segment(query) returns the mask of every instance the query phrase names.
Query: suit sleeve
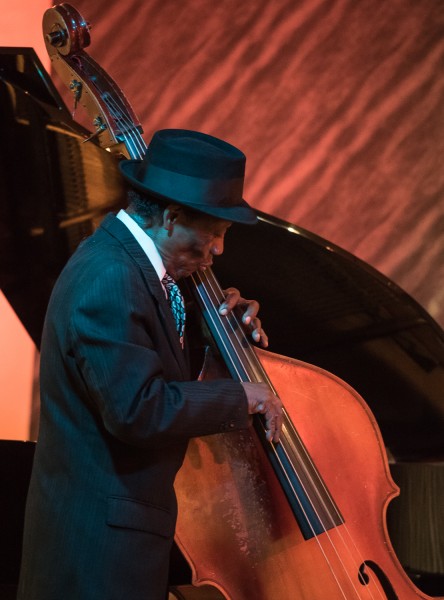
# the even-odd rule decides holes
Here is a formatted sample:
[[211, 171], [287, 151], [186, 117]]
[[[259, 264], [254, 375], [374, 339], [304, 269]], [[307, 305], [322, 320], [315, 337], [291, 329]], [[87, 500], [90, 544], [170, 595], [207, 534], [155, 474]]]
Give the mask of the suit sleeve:
[[180, 381], [173, 365], [174, 359], [154, 300], [137, 270], [129, 268], [127, 264], [113, 262], [95, 276], [84, 293], [80, 295], [72, 313], [69, 329], [69, 352], [74, 358], [79, 381], [86, 389], [86, 394], [108, 431], [114, 436], [132, 445], [169, 444], [188, 438], [248, 427], [247, 400], [241, 384], [227, 378], [210, 382], [198, 381]]

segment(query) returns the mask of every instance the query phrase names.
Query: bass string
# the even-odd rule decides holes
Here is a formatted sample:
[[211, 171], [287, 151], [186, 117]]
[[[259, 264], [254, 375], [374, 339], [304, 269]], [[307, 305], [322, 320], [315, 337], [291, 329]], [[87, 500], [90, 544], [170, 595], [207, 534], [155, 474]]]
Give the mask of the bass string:
[[[106, 86], [109, 89], [103, 89], [100, 82], [104, 79], [95, 77], [93, 81], [101, 99], [108, 109], [113, 119], [117, 123], [122, 123], [124, 127], [119, 127], [119, 132], [113, 132], [122, 135], [124, 139], [124, 143], [132, 159], [141, 159], [146, 152], [147, 146], [142, 137], [136, 125], [130, 115], [126, 106], [117, 91], [122, 92], [115, 86], [110, 83]], [[87, 53], [83, 52], [78, 58], [87, 65], [91, 71], [96, 70], [95, 62], [91, 59]]]
[[[218, 308], [224, 299], [223, 293], [213, 273], [209, 269], [199, 276], [208, 298], [201, 294], [200, 297], [212, 319], [215, 326], [224, 329], [231, 342], [231, 349], [240, 361], [245, 357], [245, 362], [250, 363], [254, 361], [260, 363], [235, 316], [231, 315], [229, 319], [223, 317], [218, 313]], [[314, 512], [323, 526], [323, 533], [337, 558], [352, 587], [357, 598], [362, 597], [344, 563], [340, 550], [332, 539], [330, 534], [317, 510], [316, 505], [311, 495], [311, 491], [306, 489], [305, 485], [301, 482], [303, 488], [311, 503]], [[289, 477], [285, 473], [288, 483], [294, 494], [296, 500], [307, 520], [321, 552], [344, 598], [347, 598], [342, 588], [333, 566], [330, 562], [322, 543], [312, 526], [304, 508], [296, 493]], [[360, 553], [346, 523], [342, 523], [351, 544], [351, 548], [342, 534], [341, 528], [335, 528], [342, 545], [352, 561], [356, 561], [355, 552], [359, 557]], [[330, 493], [318, 473], [317, 469], [313, 469], [317, 476], [318, 482], [314, 481], [310, 475], [312, 489], [323, 503], [321, 496], [318, 490], [320, 484], [331, 499]], [[284, 450], [294, 470], [293, 462], [285, 447], [288, 442], [287, 438], [288, 433], [284, 433], [284, 440], [280, 443]], [[308, 460], [314, 467], [311, 457], [302, 443], [301, 447], [304, 453], [301, 461]], [[372, 591], [368, 585], [362, 590], [367, 598], [374, 598]], [[291, 420], [286, 415], [285, 424], [298, 435]], [[259, 381], [255, 376], [250, 376], [252, 370], [245, 368], [246, 373], [249, 381]], [[285, 471], [281, 461], [275, 450], [275, 446], [270, 442], [274, 454], [281, 467]], [[379, 599], [384, 597], [378, 585], [376, 585]], [[362, 556], [358, 559], [360, 564], [366, 564]], [[359, 565], [356, 565], [356, 572], [359, 573]], [[273, 386], [270, 384], [273, 392], [275, 393]], [[260, 371], [264, 371], [261, 364]], [[265, 380], [269, 378], [265, 375]], [[373, 576], [369, 574], [369, 579]]]
[[[201, 296], [202, 300], [213, 317], [217, 314], [217, 326], [224, 328], [231, 342], [231, 351], [235, 353], [239, 361], [243, 364], [247, 363], [246, 374], [260, 370], [260, 377], [247, 375], [250, 381], [265, 381], [270, 387], [276, 393], [266, 374], [247, 340], [238, 333], [242, 330], [233, 314], [229, 319], [222, 320], [218, 312], [217, 308], [224, 299], [222, 291], [212, 271], [209, 268], [201, 278], [201, 282], [208, 294], [209, 303]], [[109, 92], [101, 91], [101, 95], [115, 121], [123, 123], [126, 127], [119, 130], [124, 138], [124, 142], [131, 158], [141, 159], [147, 150], [147, 146], [129, 114], [124, 103]], [[288, 485], [293, 491], [294, 496], [307, 520], [323, 556], [334, 578], [343, 597], [347, 598], [333, 567], [322, 544], [312, 526], [304, 508], [296, 493], [289, 477], [287, 476]], [[312, 505], [313, 510], [322, 524], [327, 539], [339, 560], [358, 599], [360, 595], [345, 566], [340, 554], [318, 512], [309, 490], [307, 490], [303, 482], [300, 482]], [[299, 437], [295, 428], [284, 408], [284, 418], [285, 426], [288, 432], [284, 432], [284, 438], [291, 439], [291, 433]], [[323, 503], [322, 498], [318, 491], [318, 485], [322, 485], [329, 497], [330, 495], [319, 475], [317, 484], [308, 472], [312, 487]], [[353, 558], [352, 550], [346, 542], [340, 530], [336, 528], [343, 545], [349, 554]], [[302, 443], [305, 456], [301, 457], [301, 461], [307, 460], [312, 464], [315, 474], [317, 472], [310, 456]], [[276, 452], [274, 445], [270, 443], [275, 457], [286, 475], [285, 469], [280, 458]], [[293, 467], [293, 462], [284, 442], [282, 446], [289, 462]], [[345, 523], [344, 527], [356, 551], [359, 552]], [[366, 585], [367, 597], [372, 598], [374, 597], [370, 588]], [[377, 586], [378, 593], [382, 599], [382, 594]], [[211, 299], [211, 294], [216, 301]], [[232, 342], [234, 337], [236, 344]], [[241, 373], [238, 377], [241, 381]], [[256, 363], [260, 365], [259, 370]], [[362, 557], [360, 562], [364, 563]]]

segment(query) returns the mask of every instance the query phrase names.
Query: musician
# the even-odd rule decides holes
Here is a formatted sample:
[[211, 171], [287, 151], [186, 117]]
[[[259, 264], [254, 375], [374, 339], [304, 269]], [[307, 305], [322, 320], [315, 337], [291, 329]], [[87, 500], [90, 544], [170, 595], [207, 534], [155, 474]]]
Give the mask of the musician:
[[[265, 385], [222, 379], [210, 382], [190, 380], [187, 326], [183, 324], [182, 301], [174, 283], [199, 270], [205, 270], [223, 250], [225, 233], [233, 222], [255, 224], [256, 214], [242, 198], [246, 156], [230, 144], [202, 133], [182, 130], [165, 130], [155, 133], [144, 160], [123, 160], [119, 167], [130, 187], [128, 209], [107, 216], [95, 233], [80, 245], [57, 280], [47, 311], [41, 350], [41, 413], [40, 430], [27, 504], [19, 600], [164, 600], [167, 595], [168, 564], [175, 526], [177, 509], [173, 483], [191, 437], [238, 430], [249, 426], [249, 415], [258, 412], [265, 414], [268, 440], [278, 441], [281, 424], [281, 404]], [[267, 347], [267, 337], [257, 316], [258, 302], [243, 299], [235, 288], [230, 288], [219, 310], [222, 316], [240, 306], [243, 324], [255, 341]]]

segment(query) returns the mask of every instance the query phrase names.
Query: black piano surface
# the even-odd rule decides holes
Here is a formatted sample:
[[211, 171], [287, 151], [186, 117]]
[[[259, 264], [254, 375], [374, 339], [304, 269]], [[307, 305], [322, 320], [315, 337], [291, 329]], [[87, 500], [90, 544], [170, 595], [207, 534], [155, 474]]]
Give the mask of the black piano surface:
[[[425, 310], [394, 283], [363, 262], [325, 240], [299, 227], [259, 212], [260, 223], [256, 227], [236, 225], [229, 231], [224, 255], [218, 259], [214, 269], [223, 286], [236, 285], [244, 295], [261, 300], [261, 316], [270, 338], [270, 350], [320, 366], [342, 378], [362, 395], [375, 415], [389, 453], [395, 461], [442, 461], [444, 457], [444, 332]], [[116, 168], [118, 157], [83, 139], [90, 134], [74, 121], [33, 50], [29, 48], [2, 48], [0, 52], [0, 110], [2, 141], [0, 148], [0, 282], [2, 290], [38, 347], [44, 314], [51, 289], [61, 269], [82, 238], [90, 233], [105, 213], [119, 207], [123, 196], [123, 184]]]

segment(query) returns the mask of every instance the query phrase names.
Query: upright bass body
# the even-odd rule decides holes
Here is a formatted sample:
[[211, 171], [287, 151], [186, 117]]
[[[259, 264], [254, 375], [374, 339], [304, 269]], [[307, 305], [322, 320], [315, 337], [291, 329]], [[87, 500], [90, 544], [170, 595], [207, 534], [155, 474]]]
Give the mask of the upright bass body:
[[427, 598], [408, 579], [395, 555], [389, 540], [385, 523], [386, 508], [390, 500], [398, 494], [398, 489], [391, 479], [383, 442], [374, 418], [364, 400], [350, 387], [332, 374], [308, 364], [256, 349], [260, 359], [306, 447], [340, 513], [340, 524], [306, 539], [300, 529], [254, 431], [221, 434], [191, 441], [185, 464], [179, 473], [176, 486], [180, 506], [176, 540], [192, 566], [194, 585], [213, 584], [227, 598], [234, 600], [278, 600], [400, 599]]

